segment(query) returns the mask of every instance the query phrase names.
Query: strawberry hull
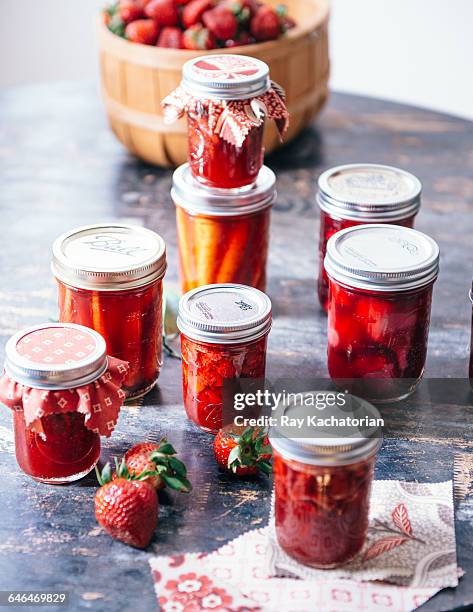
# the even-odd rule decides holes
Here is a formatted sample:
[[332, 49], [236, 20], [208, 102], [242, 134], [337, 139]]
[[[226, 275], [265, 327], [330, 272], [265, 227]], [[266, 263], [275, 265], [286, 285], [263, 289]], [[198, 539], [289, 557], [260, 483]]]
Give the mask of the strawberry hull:
[[255, 379], [264, 378], [265, 371], [267, 336], [262, 337], [254, 341], [240, 344], [227, 345], [207, 344], [189, 338], [181, 333], [181, 344], [183, 379], [183, 394], [185, 407], [188, 418], [205, 431], [215, 434], [222, 428], [222, 417], [223, 387], [225, 379], [246, 378]]
[[361, 550], [365, 542], [368, 526], [370, 492], [374, 473], [375, 456], [351, 465], [333, 466], [311, 465], [285, 458], [274, 450], [275, 500], [275, 518], [276, 530], [279, 543], [286, 553], [299, 562], [313, 567], [322, 568], [336, 567], [353, 559]]
[[15, 448], [17, 461], [20, 467], [25, 473], [39, 481], [60, 484], [75, 480], [87, 474], [96, 464], [100, 455], [100, 436], [84, 426], [84, 415], [74, 412], [50, 415], [41, 419], [44, 436], [26, 427], [23, 411], [15, 411], [14, 416]]
[[162, 279], [145, 286], [129, 290], [115, 291], [95, 291], [76, 288], [66, 285], [58, 280], [59, 288], [59, 299], [60, 321], [80, 324], [93, 328], [105, 338], [108, 354], [128, 362], [131, 366], [124, 383], [124, 389], [128, 398], [139, 397], [148, 391], [155, 385], [162, 363]]
[[263, 146], [264, 123], [251, 129], [241, 146], [234, 145], [220, 137], [209, 124], [207, 113], [204, 109], [201, 115], [188, 114], [188, 141], [189, 161], [192, 173], [197, 180], [209, 187], [214, 188], [231, 189], [244, 187], [254, 183], [263, 164], [264, 151]]

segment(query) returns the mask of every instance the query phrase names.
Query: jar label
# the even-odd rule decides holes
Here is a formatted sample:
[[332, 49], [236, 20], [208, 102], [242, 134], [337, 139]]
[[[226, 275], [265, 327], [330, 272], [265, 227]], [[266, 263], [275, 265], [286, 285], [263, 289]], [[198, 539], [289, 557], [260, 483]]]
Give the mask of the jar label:
[[409, 177], [400, 172], [386, 168], [357, 167], [339, 171], [328, 177], [327, 184], [332, 191], [333, 197], [350, 202], [371, 202], [380, 204], [395, 201], [401, 201], [412, 197], [415, 186]]
[[214, 323], [234, 323], [253, 319], [258, 313], [258, 304], [250, 299], [248, 295], [243, 296], [238, 292], [226, 291], [228, 292], [218, 292], [208, 293], [191, 302], [190, 307], [191, 313], [196, 319], [204, 321], [210, 321]]
[[248, 56], [226, 55], [213, 55], [201, 59], [192, 65], [192, 78], [205, 82], [209, 81], [220, 82], [244, 82], [249, 79], [253, 80], [260, 72], [263, 76], [265, 72], [259, 62]]

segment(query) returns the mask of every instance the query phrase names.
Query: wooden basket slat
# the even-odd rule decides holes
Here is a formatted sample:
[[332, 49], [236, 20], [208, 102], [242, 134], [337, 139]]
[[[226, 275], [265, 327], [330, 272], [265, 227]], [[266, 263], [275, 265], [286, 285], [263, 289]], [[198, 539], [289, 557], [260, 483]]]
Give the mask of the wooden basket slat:
[[[99, 28], [100, 63], [104, 100], [111, 126], [118, 139], [133, 153], [151, 163], [164, 166], [173, 166], [184, 162], [187, 157], [187, 143], [185, 120], [169, 126], [164, 124], [161, 103], [162, 98], [180, 83], [183, 62], [204, 53], [152, 47], [131, 43], [112, 34], [101, 22]], [[299, 24], [287, 36], [276, 41], [238, 48], [236, 52], [254, 56], [267, 62], [270, 67], [271, 78], [283, 86], [286, 91], [288, 108], [291, 112], [291, 121], [286, 140], [290, 140], [303, 130], [326, 101], [329, 71], [328, 40], [329, 0], [286, 0], [290, 13]], [[266, 152], [270, 152], [280, 145], [275, 127], [270, 124], [266, 130], [265, 139]], [[268, 0], [273, 4], [279, 4], [281, 0]], [[234, 49], [219, 51], [232, 53]]]

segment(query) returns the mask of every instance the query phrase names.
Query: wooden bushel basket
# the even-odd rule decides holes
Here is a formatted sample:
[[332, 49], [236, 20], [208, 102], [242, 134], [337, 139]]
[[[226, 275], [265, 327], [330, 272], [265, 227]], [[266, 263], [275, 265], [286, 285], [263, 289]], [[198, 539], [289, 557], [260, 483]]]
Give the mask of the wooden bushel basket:
[[[285, 0], [289, 13], [297, 21], [297, 26], [285, 36], [276, 41], [209, 52], [167, 49], [132, 43], [111, 33], [101, 21], [99, 25], [100, 64], [103, 96], [110, 124], [117, 137], [131, 153], [152, 164], [163, 166], [175, 166], [185, 162], [187, 157], [186, 123], [184, 119], [168, 126], [164, 123], [160, 101], [180, 83], [183, 64], [189, 59], [207, 53], [225, 52], [245, 54], [261, 59], [269, 65], [271, 78], [285, 88], [291, 123], [286, 138], [286, 142], [300, 133], [322, 107], [328, 96], [329, 63], [328, 38], [329, 0]], [[266, 152], [270, 152], [280, 144], [274, 125], [268, 124], [265, 137]], [[269, 0], [271, 4], [279, 4], [282, 0]]]

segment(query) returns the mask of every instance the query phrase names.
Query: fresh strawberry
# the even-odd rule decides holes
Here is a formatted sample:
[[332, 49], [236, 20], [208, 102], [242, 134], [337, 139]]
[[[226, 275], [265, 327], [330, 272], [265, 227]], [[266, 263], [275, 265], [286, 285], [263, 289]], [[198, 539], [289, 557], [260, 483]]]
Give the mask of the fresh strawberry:
[[254, 43], [255, 41], [247, 31], [241, 31], [235, 39], [230, 39], [225, 42], [225, 46], [228, 48], [233, 48], [233, 47], [249, 45]]
[[177, 27], [164, 27], [161, 32], [158, 38], [157, 45], [159, 47], [182, 49], [183, 47], [183, 34], [181, 30]]
[[151, 0], [146, 6], [144, 10], [146, 16], [155, 20], [159, 26], [163, 27], [166, 26], [174, 26], [178, 24], [179, 20], [179, 15], [177, 7], [174, 0]]
[[143, 0], [120, 0], [118, 7], [118, 13], [123, 23], [127, 24], [131, 22], [144, 17], [144, 9], [145, 5]]
[[158, 520], [159, 504], [156, 492], [147, 482], [130, 476], [124, 461], [120, 465], [116, 465], [117, 471], [116, 478], [113, 479], [110, 464], [105, 465], [101, 475], [96, 469], [100, 486], [95, 495], [95, 513], [97, 521], [112, 537], [137, 548], [144, 548], [151, 542]]
[[156, 22], [152, 19], [140, 19], [130, 23], [126, 26], [125, 33], [126, 38], [132, 42], [149, 45], [154, 45], [157, 40], [159, 32], [159, 28]]
[[208, 10], [212, 8], [213, 4], [212, 0], [193, 0], [185, 6], [182, 15], [182, 22], [185, 29], [189, 28], [192, 26], [201, 22], [202, 15]]
[[218, 464], [227, 470], [239, 476], [255, 475], [260, 471], [266, 474], [271, 473], [271, 467], [270, 460], [272, 456], [272, 450], [265, 432], [248, 426], [241, 435], [220, 430], [214, 440], [214, 454]]
[[195, 24], [183, 32], [183, 45], [185, 49], [194, 50], [208, 50], [216, 48], [216, 42], [215, 38], [211, 32], [200, 24]]
[[279, 15], [277, 13], [272, 7], [266, 5], [259, 8], [257, 12], [251, 21], [251, 32], [257, 41], [264, 41], [276, 39], [281, 35], [281, 24]]
[[127, 451], [124, 457], [125, 463], [131, 475], [149, 474], [141, 478], [159, 490], [166, 486], [182, 492], [188, 492], [193, 488], [187, 477], [187, 469], [183, 462], [177, 459], [175, 449], [164, 437], [159, 443], [145, 442], [137, 444]]
[[217, 7], [205, 12], [202, 17], [202, 20], [204, 24], [213, 35], [217, 38], [224, 41], [231, 39], [236, 35], [238, 28], [238, 22], [233, 12], [229, 9], [218, 5]]

